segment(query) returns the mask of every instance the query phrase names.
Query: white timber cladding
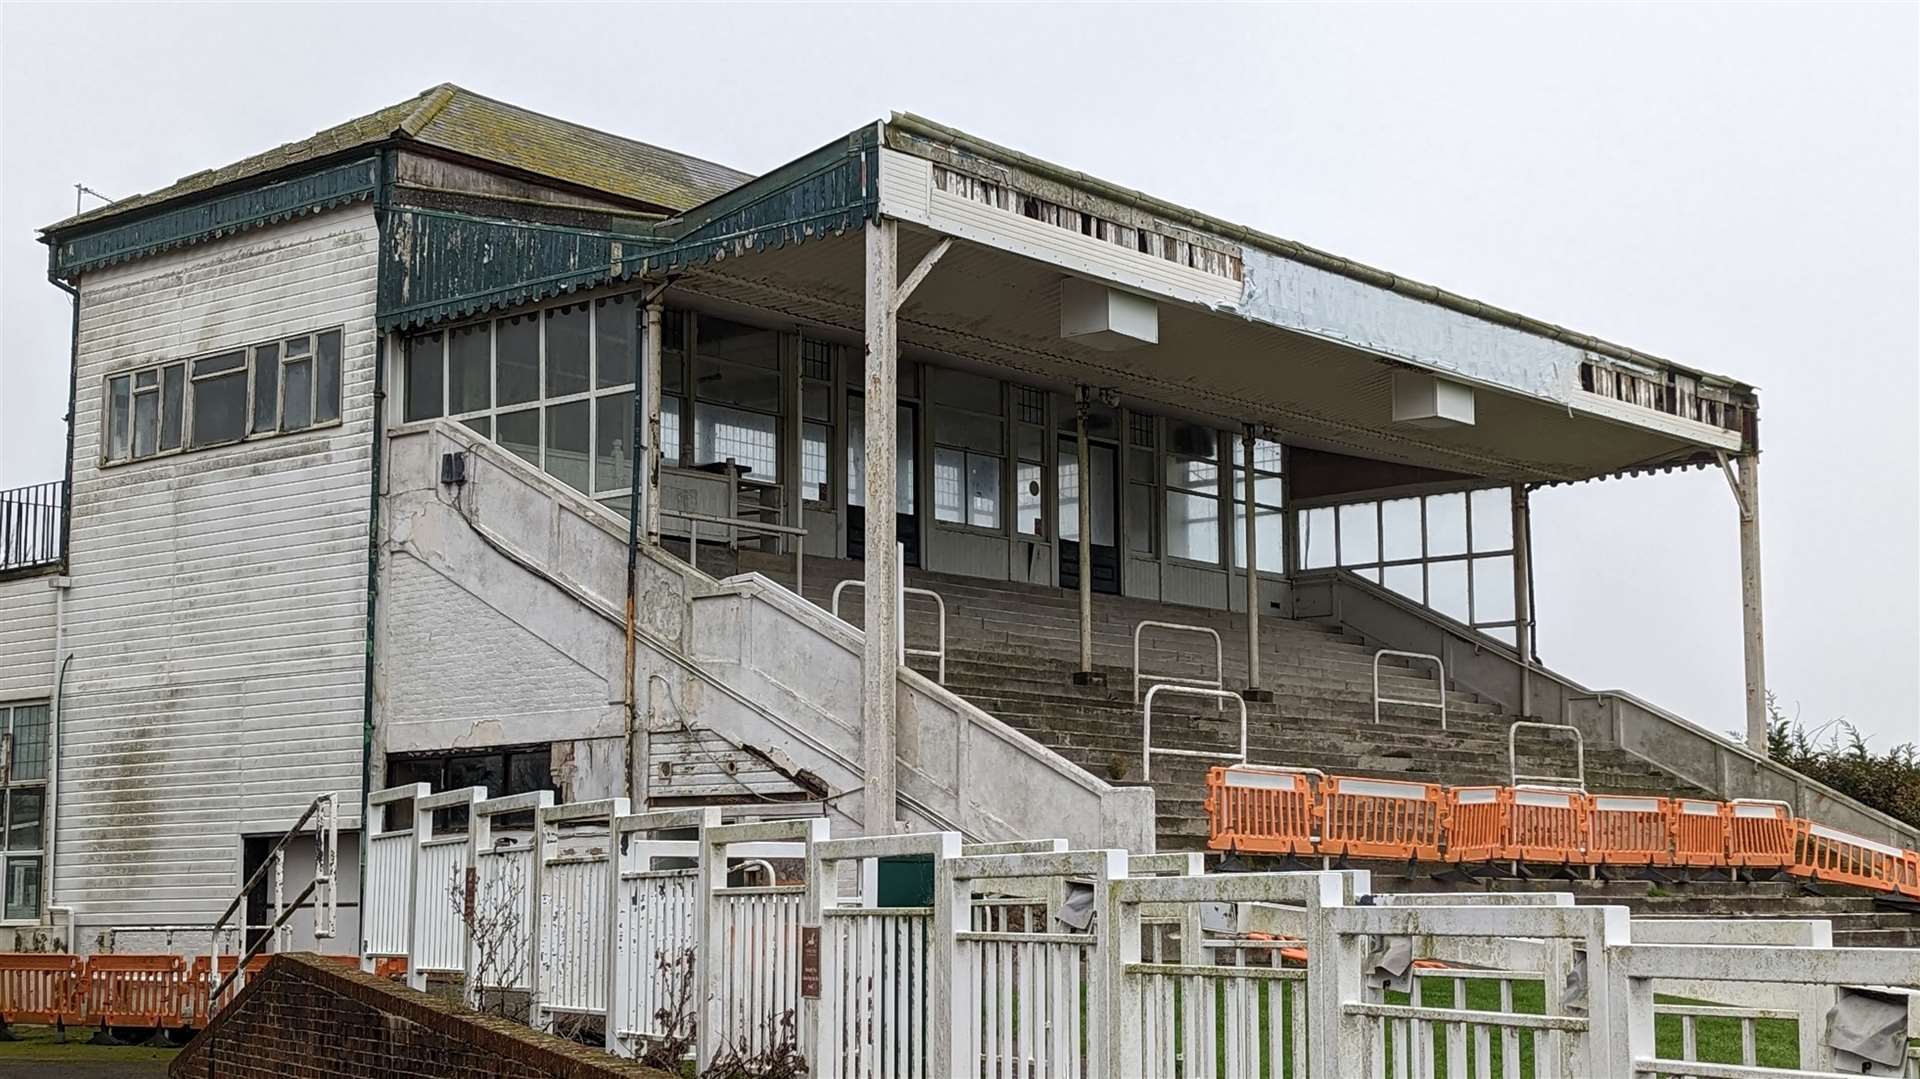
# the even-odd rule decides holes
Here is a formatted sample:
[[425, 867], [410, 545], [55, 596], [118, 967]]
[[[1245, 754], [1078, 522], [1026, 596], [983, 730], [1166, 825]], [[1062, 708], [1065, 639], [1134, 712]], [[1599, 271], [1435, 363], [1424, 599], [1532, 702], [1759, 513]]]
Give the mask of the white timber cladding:
[[0, 703], [51, 699], [52, 690], [56, 595], [49, 582], [56, 579], [49, 574], [0, 581]]
[[[354, 207], [84, 275], [82, 279], [67, 649], [73, 653], [61, 726], [57, 898], [87, 922], [193, 923], [216, 916], [240, 883], [242, 836], [282, 832], [317, 793], [336, 792], [351, 824], [360, 781], [377, 238], [372, 211]], [[99, 467], [103, 381], [111, 373], [336, 327], [344, 330], [340, 424], [105, 468]]]

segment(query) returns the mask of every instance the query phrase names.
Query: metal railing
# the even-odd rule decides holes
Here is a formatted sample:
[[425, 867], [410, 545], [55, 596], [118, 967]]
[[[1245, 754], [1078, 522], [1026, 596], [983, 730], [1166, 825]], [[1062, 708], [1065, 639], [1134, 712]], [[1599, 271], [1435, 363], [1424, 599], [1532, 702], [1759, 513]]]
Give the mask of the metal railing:
[[57, 564], [64, 554], [64, 517], [65, 481], [54, 481], [0, 491], [0, 572]]
[[[1584, 763], [1584, 738], [1578, 729], [1570, 725], [1523, 720], [1514, 722], [1509, 728], [1509, 745], [1510, 785], [1516, 787], [1524, 785], [1545, 786], [1576, 789], [1584, 793], [1586, 789]], [[1517, 769], [1517, 734], [1521, 727], [1549, 732], [1564, 732], [1573, 735], [1576, 752], [1576, 774], [1572, 777], [1548, 775], [1531, 775], [1519, 773]]]
[[796, 595], [802, 594], [806, 529], [798, 526], [768, 523], [746, 518], [713, 515], [690, 511], [668, 509], [663, 507], [660, 512], [662, 517], [686, 521], [689, 526], [689, 566], [698, 570], [698, 555], [700, 540], [700, 526], [704, 523], [758, 534], [789, 537], [788, 544], [794, 557], [795, 579], [793, 590]]
[[[1387, 649], [1375, 651], [1372, 662], [1373, 700], [1374, 720], [1377, 725], [1381, 719], [1380, 709], [1382, 704], [1393, 704], [1439, 709], [1442, 730], [1447, 730], [1446, 679], [1444, 663], [1438, 655]], [[1437, 669], [1438, 700], [1413, 699], [1382, 697], [1380, 681], [1380, 660], [1386, 656], [1395, 656], [1404, 658], [1431, 661]]]
[[[311, 897], [314, 901], [315, 919], [313, 933], [316, 939], [332, 939], [337, 929], [338, 816], [336, 795], [328, 793], [317, 796], [291, 828], [280, 837], [210, 930], [208, 979], [213, 985], [208, 1000], [218, 1002], [230, 983], [242, 976], [248, 961], [270, 945], [276, 953], [290, 944], [291, 931], [286, 922]], [[221, 977], [222, 935], [234, 913], [244, 911], [248, 895], [271, 869], [273, 918], [264, 934], [244, 950], [225, 977]], [[315, 845], [313, 878], [289, 906], [284, 900], [285, 848], [301, 835], [311, 821]]]
[[[916, 656], [936, 659], [938, 664], [937, 682], [944, 685], [946, 656], [946, 609], [943, 598], [933, 590], [915, 587], [904, 587], [900, 590], [906, 595], [914, 595], [930, 598], [936, 606], [938, 647], [931, 649], [905, 647], [906, 630], [903, 619], [899, 630], [902, 643], [901, 652], [903, 665], [906, 656]], [[840, 613], [840, 602], [842, 594], [850, 588], [865, 588], [865, 582], [857, 578], [850, 578], [836, 583], [831, 595], [829, 612], [837, 619], [842, 619]]]
[[[1224, 689], [1224, 656], [1222, 640], [1218, 632], [1210, 627], [1153, 620], [1144, 620], [1136, 624], [1133, 634], [1132, 658], [1133, 662], [1133, 700], [1136, 705], [1141, 703], [1140, 688], [1143, 678], [1162, 684], [1177, 684]], [[1215, 676], [1212, 680], [1172, 675], [1142, 675], [1140, 662], [1143, 631], [1148, 628], [1156, 628], [1207, 635], [1213, 639], [1216, 652]], [[1224, 700], [1216, 700], [1217, 710], [1224, 710]]]
[[[1143, 705], [1143, 780], [1151, 780], [1151, 758], [1153, 754], [1247, 761], [1248, 730], [1247, 723], [1248, 715], [1245, 700], [1237, 694], [1223, 689], [1167, 683], [1161, 683], [1148, 688]], [[1238, 707], [1240, 732], [1238, 756], [1209, 751], [1154, 748], [1151, 743], [1152, 711], [1155, 697], [1162, 694], [1211, 698], [1223, 705], [1229, 699]]]

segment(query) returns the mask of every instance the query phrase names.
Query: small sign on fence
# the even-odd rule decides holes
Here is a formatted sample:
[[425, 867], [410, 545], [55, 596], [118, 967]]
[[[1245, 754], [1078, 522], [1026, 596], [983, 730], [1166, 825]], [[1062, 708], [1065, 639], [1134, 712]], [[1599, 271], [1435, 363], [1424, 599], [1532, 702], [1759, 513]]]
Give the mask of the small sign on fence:
[[806, 999], [817, 999], [821, 997], [822, 984], [821, 961], [821, 927], [817, 925], [800, 926], [800, 996]]

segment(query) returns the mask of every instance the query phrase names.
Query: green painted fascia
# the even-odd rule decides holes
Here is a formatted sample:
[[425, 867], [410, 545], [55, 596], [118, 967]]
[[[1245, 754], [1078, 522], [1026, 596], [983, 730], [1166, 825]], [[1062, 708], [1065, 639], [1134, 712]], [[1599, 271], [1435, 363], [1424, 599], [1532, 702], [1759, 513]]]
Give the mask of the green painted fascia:
[[373, 198], [379, 181], [377, 156], [316, 169], [275, 183], [255, 186], [189, 202], [131, 221], [110, 221], [95, 229], [46, 235], [50, 250], [50, 274], [60, 278], [245, 231], [273, 223]]
[[719, 259], [849, 231], [872, 217], [878, 208], [878, 128], [868, 126], [676, 218], [620, 234], [493, 219], [425, 209], [392, 209], [383, 243], [378, 322], [383, 329], [405, 329], [517, 306], [634, 277], [675, 273]]

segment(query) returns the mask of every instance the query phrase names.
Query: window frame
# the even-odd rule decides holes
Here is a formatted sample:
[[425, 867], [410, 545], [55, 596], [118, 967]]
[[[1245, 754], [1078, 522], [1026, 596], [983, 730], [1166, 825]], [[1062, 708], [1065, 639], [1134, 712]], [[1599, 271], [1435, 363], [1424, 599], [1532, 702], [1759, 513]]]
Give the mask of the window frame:
[[[1254, 565], [1254, 572], [1265, 577], [1282, 578], [1288, 573], [1285, 535], [1289, 525], [1286, 505], [1285, 444], [1273, 438], [1256, 438], [1254, 466], [1255, 493], [1254, 512], [1257, 531], [1265, 518], [1276, 522], [1281, 534], [1279, 556], [1281, 564], [1277, 569]], [[1244, 446], [1236, 442], [1232, 448], [1234, 452], [1229, 492], [1234, 508], [1229, 528], [1228, 545], [1232, 571], [1241, 573], [1249, 567], [1238, 560], [1245, 540], [1244, 456]], [[1262, 481], [1273, 479], [1279, 489], [1278, 502], [1260, 501], [1259, 492]], [[1271, 469], [1261, 465], [1260, 451], [1262, 444], [1272, 447], [1274, 456]], [[1248, 564], [1257, 563], [1258, 543], [1256, 538], [1256, 549], [1248, 559]]]
[[[20, 700], [0, 703], [0, 925], [38, 925], [45, 913], [49, 882], [46, 873], [50, 836], [47, 831], [50, 758], [45, 764], [38, 779], [16, 781], [12, 775], [14, 757], [16, 749], [15, 718], [22, 709], [41, 708], [46, 718], [46, 736], [42, 746], [50, 753], [52, 745], [52, 709], [49, 700]], [[6, 917], [7, 887], [11, 879], [9, 863], [16, 859], [38, 862], [40, 876], [34, 914], [29, 917]], [[40, 796], [39, 824], [40, 842], [37, 848], [15, 851], [10, 848], [12, 833], [12, 793], [16, 791], [37, 790]]]
[[[1156, 523], [1161, 544], [1159, 557], [1168, 563], [1204, 569], [1232, 571], [1230, 538], [1222, 534], [1230, 525], [1232, 514], [1223, 485], [1230, 483], [1232, 467], [1222, 461], [1229, 438], [1226, 432], [1208, 427], [1213, 437], [1213, 454], [1210, 458], [1176, 450], [1172, 423], [1186, 421], [1168, 421], [1156, 455], [1159, 519]], [[1174, 553], [1174, 506], [1176, 497], [1208, 500], [1214, 505], [1214, 535], [1215, 555], [1210, 561]], [[1176, 461], [1209, 462], [1215, 471], [1210, 490], [1194, 486], [1177, 486], [1172, 482], [1170, 470]], [[1187, 424], [1194, 427], [1205, 427], [1201, 424]]]
[[[218, 449], [246, 442], [340, 427], [345, 423], [346, 325], [338, 324], [187, 356], [146, 362], [112, 370], [101, 375], [100, 432], [96, 456], [97, 468], [120, 467], [188, 453]], [[196, 385], [235, 374], [232, 370], [196, 375], [195, 365], [233, 353], [243, 357], [239, 370], [245, 382], [240, 436], [199, 445], [192, 442]], [[312, 390], [309, 399], [309, 424], [285, 429], [286, 344], [304, 340], [309, 350], [293, 361], [307, 363]], [[332, 419], [312, 422], [320, 401], [318, 392], [321, 337], [331, 334], [340, 337], [336, 413]], [[264, 348], [278, 348], [273, 424], [264, 430], [255, 431], [257, 353]], [[138, 398], [145, 393], [157, 397], [154, 453], [137, 454]], [[166, 384], [169, 369], [178, 369], [181, 388], [177, 446], [161, 446], [167, 429]], [[124, 378], [128, 386], [125, 456], [114, 456], [114, 384]], [[153, 373], [154, 385], [141, 388], [140, 376]]]
[[[628, 422], [624, 450], [628, 481], [615, 487], [601, 487], [598, 482], [601, 400], [640, 392], [640, 379], [644, 366], [644, 305], [637, 303], [639, 292], [626, 292], [598, 297], [572, 296], [524, 310], [427, 329], [407, 336], [400, 349], [398, 378], [403, 389], [398, 405], [401, 426], [422, 425], [445, 419], [467, 427], [549, 478], [603, 505], [630, 497], [632, 471], [642, 466], [635, 451], [641, 439]], [[572, 307], [583, 308], [588, 315], [584, 333], [587, 346], [586, 389], [548, 397], [548, 329], [555, 312]], [[537, 328], [533, 399], [501, 404], [499, 323], [509, 319], [532, 319]], [[585, 488], [578, 487], [548, 468], [550, 409], [584, 403], [587, 413]], [[457, 333], [484, 329], [486, 336], [487, 406], [456, 412], [452, 410], [452, 344]], [[601, 385], [600, 320], [611, 310], [635, 319], [633, 381]], [[409, 404], [405, 396], [416, 346], [433, 338], [438, 347], [439, 401], [434, 414], [406, 420]], [[534, 456], [532, 460], [500, 440], [500, 418], [531, 412], [535, 415]], [[667, 452], [663, 422], [662, 464], [673, 465], [677, 455]], [[667, 363], [678, 362], [675, 351], [663, 349], [663, 380]], [[672, 318], [685, 312], [668, 308], [664, 317]], [[680, 396], [663, 392], [663, 416], [666, 399]], [[626, 416], [632, 413], [630, 396]], [[485, 421], [484, 430], [473, 421]]]
[[[1516, 610], [1506, 617], [1480, 618], [1482, 607], [1474, 581], [1476, 565], [1484, 561], [1508, 559], [1502, 595], [1510, 597], [1513, 568], [1518, 548], [1509, 526], [1505, 546], [1481, 547], [1476, 540], [1474, 496], [1493, 492], [1509, 497], [1510, 488], [1503, 485], [1462, 487], [1343, 502], [1328, 501], [1288, 508], [1286, 516], [1302, 573], [1334, 569], [1349, 572], [1511, 649], [1516, 644], [1499, 633], [1503, 631], [1516, 635], [1520, 624], [1529, 619], [1529, 612]], [[1418, 555], [1386, 558], [1385, 504], [1412, 500], [1418, 511]], [[1430, 513], [1436, 499], [1461, 497], [1460, 521], [1464, 544], [1458, 552], [1434, 554]], [[1374, 558], [1347, 562], [1342, 543], [1342, 510], [1363, 507], [1371, 510]], [[1433, 566], [1458, 564], [1463, 571], [1466, 610], [1463, 618], [1433, 606]], [[1306, 554], [1308, 515], [1317, 510], [1330, 510], [1332, 563], [1308, 566]], [[1387, 570], [1418, 569], [1421, 580], [1420, 595], [1413, 595], [1385, 582]]]

